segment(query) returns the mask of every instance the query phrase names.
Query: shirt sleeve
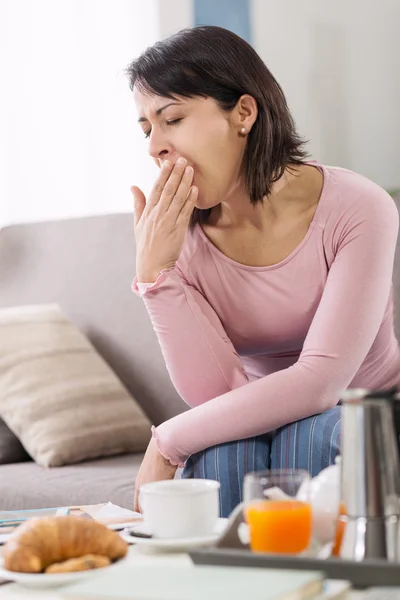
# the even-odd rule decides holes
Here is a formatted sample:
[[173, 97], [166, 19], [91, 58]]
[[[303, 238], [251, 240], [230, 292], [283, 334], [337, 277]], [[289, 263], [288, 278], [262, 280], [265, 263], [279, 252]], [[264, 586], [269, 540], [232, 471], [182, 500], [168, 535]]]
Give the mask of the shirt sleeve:
[[135, 277], [132, 286], [133, 292], [142, 297], [156, 333], [170, 377], [176, 389], [182, 398], [189, 406], [194, 407], [249, 382], [241, 361], [232, 343], [228, 337], [218, 316], [209, 303], [199, 291], [189, 284], [177, 266], [161, 272], [154, 284], [138, 282]]
[[300, 419], [323, 412], [336, 404], [342, 392], [349, 386], [369, 351], [382, 323], [390, 293], [395, 248], [398, 230], [398, 213], [393, 201], [381, 189], [377, 197], [356, 199], [335, 221], [326, 241], [333, 249], [334, 256], [320, 303], [311, 325], [300, 356], [295, 365], [252, 382], [221, 395], [204, 404], [175, 417], [160, 425], [154, 433], [160, 450], [173, 464], [183, 464], [189, 455], [221, 443], [259, 435]]

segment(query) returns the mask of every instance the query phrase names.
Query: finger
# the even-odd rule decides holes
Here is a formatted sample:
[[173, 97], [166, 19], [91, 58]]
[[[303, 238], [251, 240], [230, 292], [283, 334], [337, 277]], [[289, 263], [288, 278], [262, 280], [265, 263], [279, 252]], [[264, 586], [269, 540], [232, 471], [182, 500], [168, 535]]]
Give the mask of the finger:
[[134, 511], [136, 512], [140, 512], [140, 509], [138, 499], [138, 492], [135, 488], [134, 499]]
[[161, 195], [168, 180], [171, 174], [174, 164], [168, 160], [163, 163], [159, 175], [149, 195], [148, 200], [148, 204], [149, 208], [153, 207], [159, 202]]
[[186, 159], [180, 157], [175, 164], [173, 169], [168, 180], [165, 185], [159, 201], [158, 203], [160, 211], [167, 211], [177, 191], [183, 177], [184, 176], [187, 163]]
[[185, 170], [184, 174], [173, 198], [169, 206], [168, 212], [177, 219], [183, 207], [186, 203], [190, 192], [192, 183], [193, 181], [194, 171], [192, 167], [188, 165]]
[[188, 224], [192, 213], [195, 207], [198, 197], [198, 189], [196, 186], [192, 186], [186, 201], [181, 210], [178, 216], [177, 223], [183, 223]]
[[134, 215], [134, 223], [135, 227], [136, 227], [143, 213], [143, 211], [146, 205], [146, 200], [144, 195], [142, 191], [137, 186], [133, 186], [130, 188], [133, 196], [133, 200], [134, 206], [133, 205]]

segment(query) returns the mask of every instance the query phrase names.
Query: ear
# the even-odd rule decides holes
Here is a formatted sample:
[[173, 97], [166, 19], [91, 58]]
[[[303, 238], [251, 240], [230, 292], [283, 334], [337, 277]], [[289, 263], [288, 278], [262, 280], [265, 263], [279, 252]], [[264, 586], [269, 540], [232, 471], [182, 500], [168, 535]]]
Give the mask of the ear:
[[245, 131], [245, 136], [249, 133], [257, 118], [258, 112], [258, 108], [257, 103], [254, 97], [248, 94], [243, 94], [239, 99], [235, 107], [232, 115], [234, 124], [240, 134], [243, 128]]

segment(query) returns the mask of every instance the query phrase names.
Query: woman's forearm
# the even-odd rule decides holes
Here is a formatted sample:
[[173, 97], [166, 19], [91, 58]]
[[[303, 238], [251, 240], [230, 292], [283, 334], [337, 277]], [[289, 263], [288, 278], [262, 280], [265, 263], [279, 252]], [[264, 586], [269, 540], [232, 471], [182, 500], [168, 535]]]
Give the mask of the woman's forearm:
[[185, 281], [175, 267], [162, 272], [153, 284], [140, 283], [135, 279], [132, 288], [138, 295], [142, 296], [159, 341], [170, 377], [179, 394], [188, 405], [194, 407], [249, 382], [240, 359], [227, 335], [216, 313], [199, 291]]

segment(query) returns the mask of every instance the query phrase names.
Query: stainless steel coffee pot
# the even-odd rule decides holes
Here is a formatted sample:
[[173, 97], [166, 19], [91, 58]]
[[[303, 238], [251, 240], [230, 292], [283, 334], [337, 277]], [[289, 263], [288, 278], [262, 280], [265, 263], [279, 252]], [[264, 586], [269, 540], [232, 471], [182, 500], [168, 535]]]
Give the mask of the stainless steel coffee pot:
[[358, 389], [349, 389], [341, 397], [342, 408], [341, 425], [341, 513], [339, 517], [339, 526], [343, 532], [339, 553], [340, 558], [362, 561], [367, 558], [382, 559], [398, 562], [400, 557], [398, 549], [400, 514], [400, 485], [399, 432], [400, 402], [397, 396], [397, 390], [377, 391]]

